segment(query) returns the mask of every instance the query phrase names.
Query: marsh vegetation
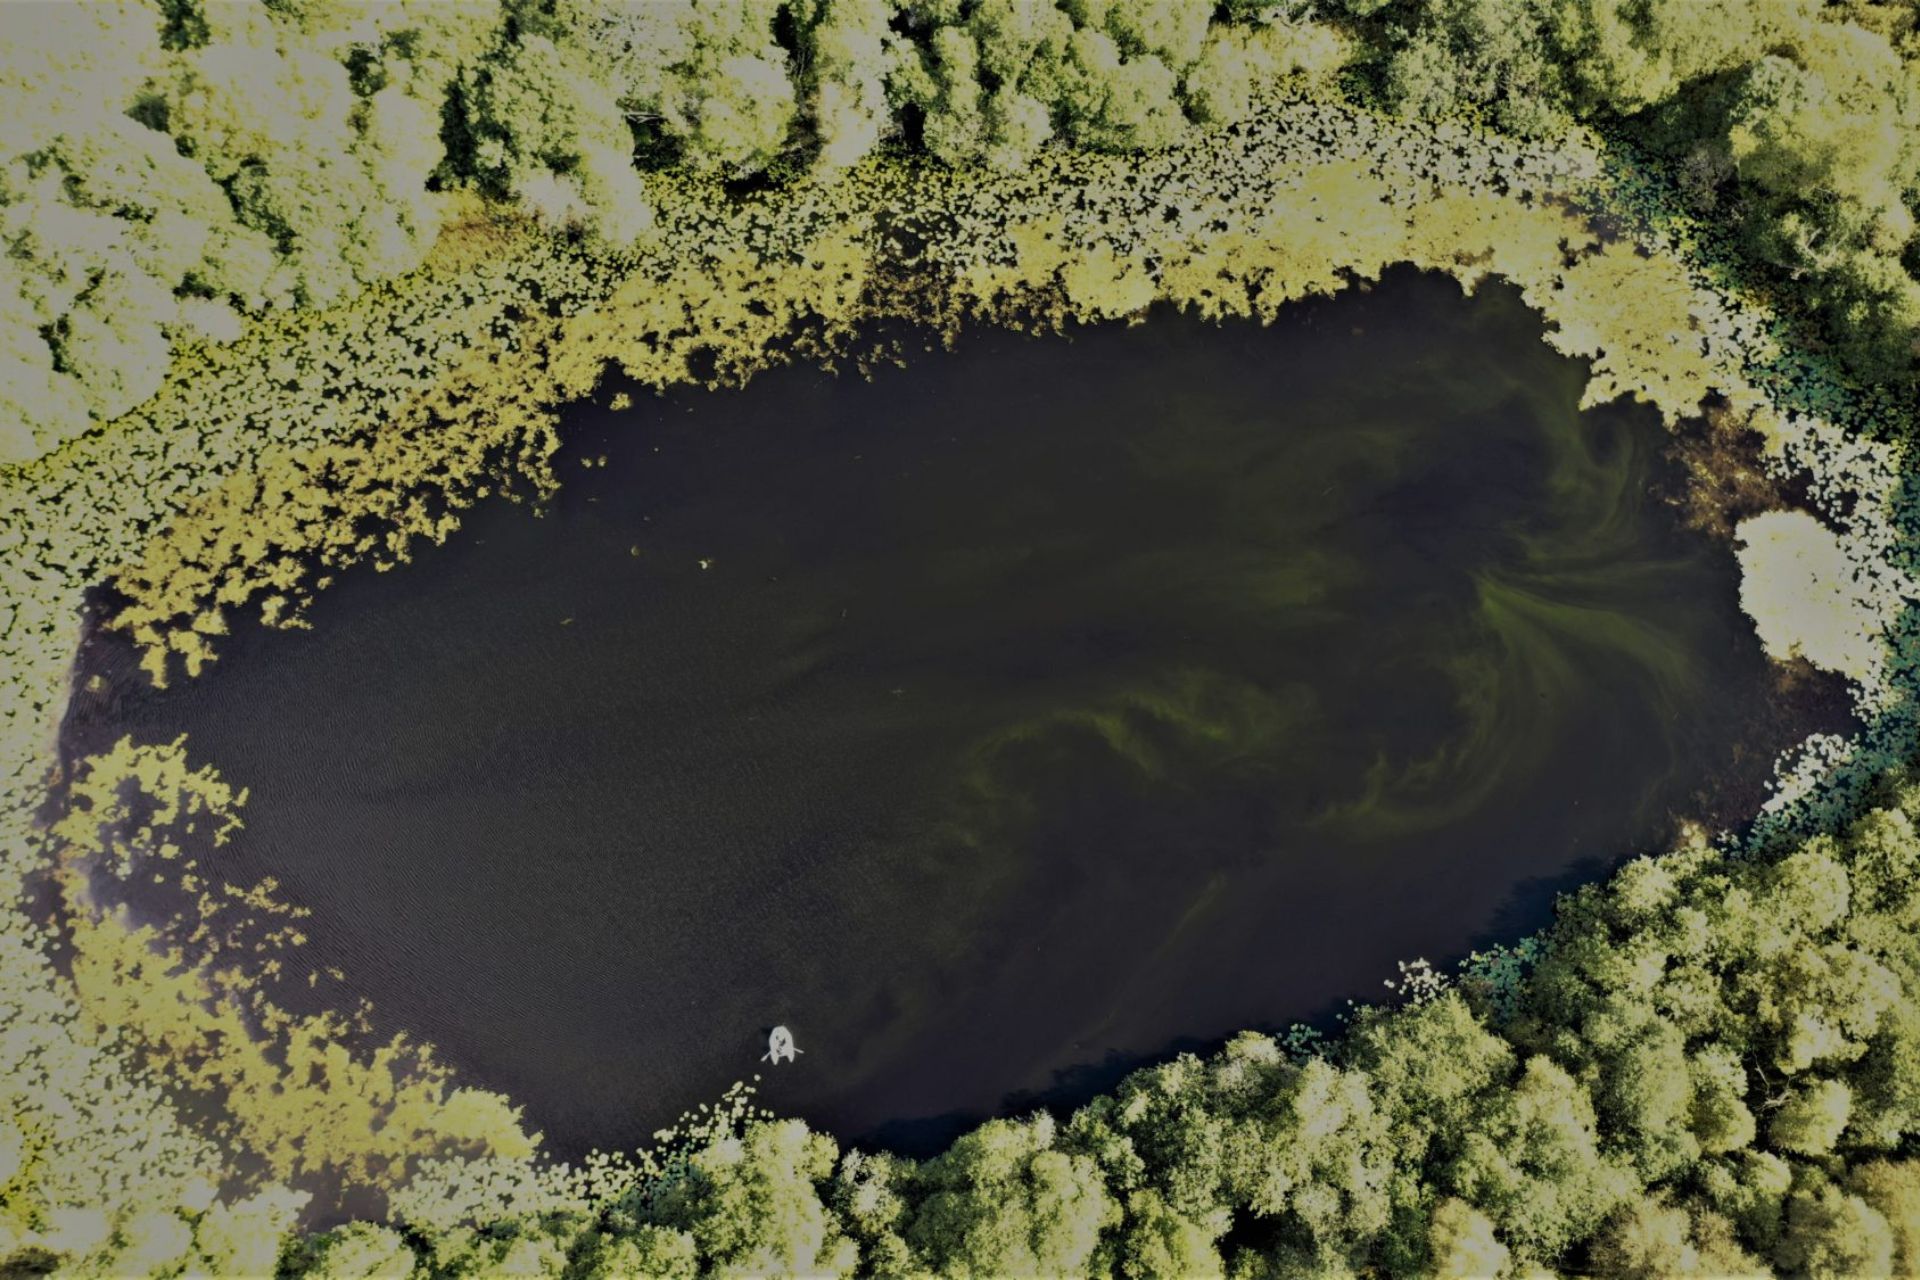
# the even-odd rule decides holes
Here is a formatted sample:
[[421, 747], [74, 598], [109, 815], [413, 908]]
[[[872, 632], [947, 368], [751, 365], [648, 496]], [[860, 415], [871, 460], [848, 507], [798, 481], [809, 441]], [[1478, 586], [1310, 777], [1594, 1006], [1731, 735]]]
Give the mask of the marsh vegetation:
[[[1911, 427], [1915, 329], [1916, 31], [1911, 4], [1461, 0], [1266, 3], [770, 0], [733, 4], [128, 4], [16, 6], [0, 47], [0, 499], [5, 822], [0, 980], [10, 1064], [0, 1105], [0, 1263], [87, 1273], [488, 1274], [1884, 1274], [1919, 1270], [1914, 915]], [[589, 1145], [634, 1143], [680, 1102], [714, 1095], [782, 1019], [808, 1049], [759, 1104], [735, 1090], [644, 1151], [555, 1162]], [[1324, 1038], [1281, 1024], [1391, 974], [1389, 961], [1496, 940], [1453, 975], [1423, 967]], [[889, 1120], [1005, 1108], [925, 1161], [838, 1145]], [[854, 382], [872, 327], [906, 323], [957, 350]], [[1186, 1035], [1201, 1052], [1046, 1093], [1057, 1072], [1110, 1047], [1114, 1071]], [[1660, 841], [1677, 813], [1715, 824], [1560, 899], [1543, 934], [1547, 893]], [[1843, 719], [1818, 664], [1846, 680], [1857, 732], [1815, 734], [1761, 787], [1777, 746]], [[739, 1034], [696, 1053], [675, 997], [707, 1000]], [[932, 1069], [953, 1018], [1007, 1029]], [[459, 982], [494, 994], [465, 1009], [433, 994]], [[70, 673], [82, 601], [98, 626]]]

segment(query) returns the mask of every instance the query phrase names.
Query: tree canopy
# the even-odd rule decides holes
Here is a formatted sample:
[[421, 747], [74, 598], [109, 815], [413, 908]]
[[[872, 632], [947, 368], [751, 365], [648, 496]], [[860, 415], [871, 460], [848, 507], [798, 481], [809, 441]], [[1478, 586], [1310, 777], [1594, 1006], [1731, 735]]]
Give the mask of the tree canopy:
[[558, 229], [627, 243], [650, 223], [645, 173], [669, 166], [731, 178], [831, 178], [891, 139], [951, 165], [1019, 169], [1044, 145], [1139, 152], [1245, 116], [1253, 85], [1299, 74], [1324, 87], [1351, 62], [1349, 81], [1392, 111], [1431, 118], [1477, 113], [1533, 138], [1588, 120], [1666, 156], [1697, 203], [1824, 317], [1834, 350], [1864, 379], [1910, 379], [1920, 318], [1914, 209], [1920, 188], [1920, 45], [1910, 4], [1800, 0], [1329, 0], [1324, 16], [1293, 0], [505, 0], [460, 5], [413, 0], [367, 5], [308, 0], [102, 0], [14, 7], [0, 65], [9, 110], [0, 125], [0, 352], [0, 463], [28, 459], [141, 403], [158, 387], [180, 342], [230, 340], [246, 316], [281, 307], [326, 306], [419, 264], [467, 187]]
[[1909, 380], [1920, 330], [1920, 242], [1915, 239], [1914, 210], [1920, 206], [1920, 43], [1911, 4], [1772, 0], [1345, 0], [1344, 8], [1366, 35], [1364, 62], [1381, 100], [1392, 110], [1432, 118], [1477, 111], [1517, 134], [1548, 137], [1575, 118], [1601, 125], [1661, 155], [1677, 171], [1703, 217], [1727, 227], [1750, 253], [1805, 290], [1839, 356], [1863, 379]]
[[[693, 1145], [680, 1172], [610, 1200], [449, 1233], [414, 1222], [411, 1249], [439, 1275], [516, 1274], [511, 1259], [581, 1275], [858, 1274], [884, 1276], [1360, 1275], [1672, 1277], [1913, 1275], [1920, 1266], [1920, 999], [1920, 786], [1903, 785], [1841, 835], [1816, 837], [1770, 858], [1692, 844], [1564, 896], [1534, 969], [1510, 989], [1483, 978], [1421, 985], [1405, 1005], [1363, 1008], [1338, 1040], [1289, 1048], [1270, 1036], [1245, 1032], [1209, 1058], [1186, 1055], [1129, 1076], [1113, 1092], [1068, 1115], [988, 1121], [927, 1162], [843, 1150], [797, 1121], [748, 1118]], [[291, 1275], [333, 1275], [343, 1259], [385, 1267], [404, 1237], [359, 1225], [303, 1242], [289, 1254]]]
[[[1478, 115], [1536, 137], [1584, 120], [1670, 161], [1709, 235], [1719, 226], [1827, 317], [1829, 342], [1864, 378], [1909, 379], [1916, 328], [1916, 34], [1912, 5], [1801, 0], [1328, 0], [1319, 19], [1297, 4], [830, 0], [331, 4], [107, 1], [13, 6], [0, 52], [0, 290], [0, 460], [26, 460], [149, 396], [180, 343], [225, 341], [261, 312], [331, 305], [425, 260], [445, 220], [484, 210], [621, 246], [647, 230], [652, 171], [674, 166], [711, 183], [826, 182], [890, 141], [947, 165], [1018, 169], [1047, 146], [1132, 152], [1243, 116], [1262, 77], [1347, 71], [1343, 88], [1410, 115]], [[588, 1197], [461, 1227], [420, 1219], [292, 1237], [299, 1196], [268, 1192], [230, 1205], [198, 1193], [127, 1219], [60, 1205], [17, 1252], [12, 1220], [0, 1220], [0, 1262], [31, 1273], [70, 1253], [128, 1272], [335, 1274], [1081, 1274], [1836, 1275], [1920, 1273], [1920, 875], [1920, 789], [1900, 783], [1850, 829], [1763, 857], [1692, 846], [1568, 895], [1534, 969], [1513, 989], [1477, 979], [1357, 1018], [1340, 1040], [1313, 1053], [1256, 1033], [1142, 1072], [1078, 1112], [992, 1121], [925, 1163], [847, 1150], [796, 1122], [756, 1119], [700, 1139], [672, 1175], [610, 1200]], [[253, 1054], [238, 1016], [213, 1037], [177, 1041], [208, 1080], [245, 1074], [288, 1103], [244, 1121], [290, 1169], [318, 1154], [309, 1129], [320, 1079], [337, 1069], [373, 1114], [409, 1095], [399, 1054], [366, 1069], [306, 1054]], [[1303, 281], [1339, 271], [1339, 219], [1309, 214], [1358, 168], [1315, 174], [1272, 223]], [[1153, 294], [1136, 262], [1105, 248], [1061, 267], [1065, 289], [1125, 313]], [[201, 993], [144, 947], [99, 945], [94, 963], [149, 966], [170, 984], [141, 1020], [164, 1034]], [[0, 1117], [0, 1192], [30, 1185], [52, 1139], [20, 1117]], [[433, 1096], [412, 1110], [459, 1134], [507, 1128], [504, 1117]], [[1569, 294], [1608, 298], [1632, 253], [1569, 267]], [[1678, 305], [1642, 309], [1648, 343], [1673, 336]], [[439, 1129], [371, 1123], [403, 1155]], [[1558, 230], [1521, 247], [1557, 262], [1568, 250]], [[1598, 356], [1598, 337], [1570, 326], [1563, 340]]]

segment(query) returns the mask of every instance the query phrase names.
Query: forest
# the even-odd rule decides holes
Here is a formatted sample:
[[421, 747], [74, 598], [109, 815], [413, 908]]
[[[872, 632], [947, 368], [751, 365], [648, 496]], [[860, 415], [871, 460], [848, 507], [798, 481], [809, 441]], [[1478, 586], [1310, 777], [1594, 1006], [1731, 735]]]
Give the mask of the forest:
[[[1770, 296], [1791, 300], [1793, 331], [1847, 383], [1901, 409], [1873, 430], [1910, 440], [1920, 338], [1920, 1], [1898, 0], [661, 0], [337, 3], [332, 0], [92, 0], [8, 6], [0, 47], [0, 468], [28, 474], [150, 400], [189, 353], [232, 347], [272, 319], [404, 291], [439, 247], [481, 227], [531, 227], [587, 254], [619, 255], [672, 215], [680, 181], [715, 182], [746, 209], [776, 193], [829, 189], [878, 162], [946, 176], [1017, 175], [1061, 154], [1150, 155], [1194, 137], [1248, 125], [1275, 83], [1397, 121], [1465, 122], [1546, 149], [1581, 128], [1662, 172], [1705, 238]], [[42, 1117], [0, 1110], [0, 1270], [7, 1274], [370, 1276], [1098, 1275], [1103, 1276], [1920, 1276], [1920, 784], [1898, 763], [1827, 829], [1718, 845], [1702, 837], [1563, 896], [1548, 930], [1448, 975], [1424, 968], [1323, 1036], [1253, 1034], [1137, 1072], [1088, 1106], [985, 1122], [927, 1161], [865, 1151], [744, 1105], [681, 1129], [644, 1168], [562, 1193], [475, 1180], [490, 1217], [443, 1212], [431, 1179], [392, 1195], [387, 1220], [305, 1230], [300, 1196], [275, 1186], [225, 1198], [203, 1185], [129, 1215], [46, 1202], [37, 1184], [58, 1143]]]
[[1550, 138], [1577, 120], [1609, 130], [1672, 165], [1690, 199], [1820, 316], [1826, 340], [1862, 380], [1910, 382], [1920, 321], [1920, 245], [1910, 204], [1920, 171], [1915, 7], [1862, 0], [1330, 0], [1326, 13], [1301, 1], [1075, 0], [745, 0], [723, 4], [626, 4], [616, 0], [509, 0], [492, 4], [114, 3], [25, 6], [13, 15], [0, 73], [8, 98], [0, 182], [5, 362], [0, 460], [25, 461], [138, 404], [157, 388], [179, 343], [231, 339], [244, 318], [280, 308], [321, 307], [418, 266], [467, 191], [559, 227], [626, 242], [649, 222], [648, 174], [669, 168], [716, 171], [741, 184], [825, 181], [884, 146], [954, 165], [1018, 169], [1043, 146], [1140, 151], [1243, 117], [1255, 81], [1297, 73], [1328, 78], [1390, 111], [1418, 118], [1483, 117], [1524, 138]]

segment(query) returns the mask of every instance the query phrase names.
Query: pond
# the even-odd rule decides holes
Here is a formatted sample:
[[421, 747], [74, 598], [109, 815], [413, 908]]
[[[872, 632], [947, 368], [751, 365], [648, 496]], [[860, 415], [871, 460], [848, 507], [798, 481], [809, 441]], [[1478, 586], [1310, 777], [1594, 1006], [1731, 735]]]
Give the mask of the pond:
[[[349, 573], [316, 601], [310, 632], [239, 626], [206, 676], [155, 692], [112, 637], [88, 645], [67, 746], [176, 736], [250, 792], [245, 829], [224, 854], [241, 882], [268, 873], [311, 912], [307, 963], [341, 968], [384, 1026], [424, 1035], [467, 1080], [509, 1092], [558, 1154], [629, 1144], [758, 1070], [765, 1104], [853, 1139], [925, 1151], [970, 1118], [1088, 1094], [1131, 1064], [1379, 996], [1398, 959], [1448, 960], [1540, 925], [1553, 893], [1665, 838], [1711, 794], [1750, 794], [1797, 727], [1767, 714], [1776, 680], [1739, 608], [1731, 551], [1681, 528], [1655, 415], [1626, 405], [1578, 411], [1584, 369], [1552, 352], [1515, 294], [1398, 270], [1368, 290], [1291, 308], [1270, 327], [1166, 315], [1041, 338], [985, 329], [866, 379], [792, 367], [726, 392], [636, 393], [632, 410], [579, 405], [564, 417], [563, 490], [544, 515], [496, 502], [401, 571]], [[802, 1055], [776, 1068], [758, 1062], [772, 1024], [791, 1027]]]

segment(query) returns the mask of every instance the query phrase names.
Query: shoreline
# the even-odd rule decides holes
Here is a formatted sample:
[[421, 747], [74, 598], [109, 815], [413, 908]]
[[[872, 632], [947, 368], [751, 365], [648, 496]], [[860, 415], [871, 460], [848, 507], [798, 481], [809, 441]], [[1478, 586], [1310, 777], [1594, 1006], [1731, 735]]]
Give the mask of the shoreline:
[[[594, 392], [609, 361], [646, 385], [744, 378], [767, 362], [830, 354], [875, 307], [897, 306], [894, 259], [874, 221], [904, 176], [875, 159], [840, 188], [794, 192], [780, 219], [763, 220], [698, 182], [669, 186], [655, 238], [630, 255], [547, 241], [513, 224], [486, 228], [517, 251], [464, 262], [454, 240], [419, 274], [371, 291], [341, 311], [287, 317], [253, 329], [234, 347], [196, 351], [178, 362], [157, 400], [37, 463], [0, 473], [0, 544], [13, 559], [49, 545], [53, 564], [6, 567], [7, 589], [22, 592], [7, 639], [9, 732], [31, 715], [33, 740], [8, 743], [16, 778], [58, 744], [85, 622], [65, 606], [102, 578], [124, 584], [153, 650], [192, 669], [217, 648], [225, 610], [258, 599], [274, 618], [297, 618], [300, 600], [348, 563], [402, 564], [416, 538], [444, 539], [462, 507], [508, 485], [537, 496], [550, 487], [555, 406]], [[1490, 191], [1521, 186], [1580, 203], [1604, 190], [1605, 150], [1527, 148], [1458, 126], [1396, 126], [1345, 106], [1287, 101], [1235, 139], [1213, 136], [1143, 159], [1051, 156], [1032, 173], [974, 183], [935, 171], [904, 174], [916, 197], [902, 221], [955, 227], [915, 251], [934, 284], [911, 302], [936, 329], [992, 322], [1002, 311], [1039, 320], [1128, 317], [1158, 299], [1222, 314], [1266, 315], [1294, 298], [1339, 290], [1400, 260], [1447, 272], [1467, 290], [1488, 274], [1510, 279], [1552, 326], [1549, 343], [1594, 361], [1589, 396], [1641, 395], [1671, 420], [1717, 390], [1765, 436], [1778, 480], [1805, 471], [1810, 498], [1879, 560], [1912, 539], [1908, 513], [1893, 510], [1892, 453], [1792, 408], [1747, 374], [1747, 358], [1765, 359], [1764, 313], [1705, 288], [1682, 235], [1633, 226], [1611, 256], [1581, 217]], [[300, 417], [355, 366], [353, 345], [384, 312], [421, 296], [440, 299], [435, 318], [456, 361], [413, 353], [351, 374], [365, 417], [340, 406]], [[1849, 799], [1819, 790], [1835, 753], [1809, 743], [1783, 769], [1779, 831], [1797, 830]], [[302, 357], [314, 400], [253, 407], [255, 364], [329, 330], [342, 333], [332, 355]], [[1632, 320], [1657, 335], [1706, 309], [1700, 354], [1609, 332], [1592, 310], [1637, 287], [1659, 302]], [[1852, 756], [1905, 752], [1915, 730], [1895, 713], [1905, 691], [1861, 685], [1854, 698], [1863, 718], [1889, 713], [1884, 741], [1847, 744]], [[1177, 228], [1142, 226], [1156, 190], [1194, 171], [1216, 183]], [[504, 338], [471, 337], [534, 295], [548, 299]], [[1889, 571], [1875, 599], [1890, 632], [1910, 583]], [[92, 497], [142, 475], [154, 482], [123, 510]], [[7, 870], [18, 882], [31, 839], [14, 813]], [[205, 450], [211, 429], [217, 466], [197, 471], [174, 453]], [[1317, 118], [1347, 149], [1328, 156], [1305, 127]], [[23, 602], [51, 621], [22, 635]], [[1861, 491], [1844, 521], [1832, 510], [1849, 488]], [[701, 351], [716, 352], [707, 380], [692, 376]], [[1093, 212], [1071, 208], [1066, 192], [1089, 192]], [[1650, 240], [1667, 256], [1640, 259], [1632, 250]], [[1561, 264], [1564, 244], [1582, 245], [1571, 268]], [[1220, 218], [1232, 234], [1195, 233]], [[794, 354], [775, 349], [798, 330]]]

